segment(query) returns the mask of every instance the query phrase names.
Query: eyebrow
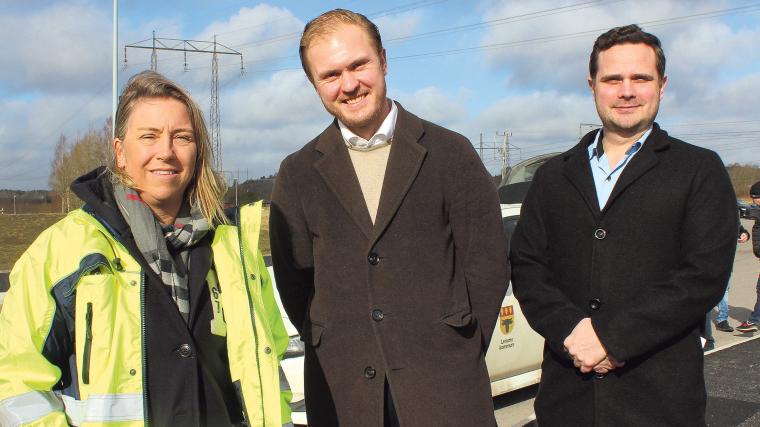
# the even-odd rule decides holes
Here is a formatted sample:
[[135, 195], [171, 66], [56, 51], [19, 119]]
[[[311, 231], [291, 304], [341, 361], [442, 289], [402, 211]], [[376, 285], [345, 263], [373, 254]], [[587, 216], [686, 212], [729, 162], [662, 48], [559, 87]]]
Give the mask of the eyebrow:
[[[598, 79], [603, 82], [613, 80], [622, 80], [624, 79], [623, 75], [619, 74], [612, 74], [608, 75], [604, 75]], [[654, 76], [650, 74], [644, 73], [636, 73], [631, 76], [631, 78], [636, 80], [640, 79], [647, 80], [654, 80]]]
[[[152, 127], [142, 127], [144, 128], [139, 128], [136, 130], [141, 131], [149, 131], [160, 132], [163, 130], [158, 128]], [[193, 132], [192, 128], [180, 128], [174, 130], [173, 133], [186, 132], [188, 132], [193, 133]]]
[[[367, 63], [371, 61], [371, 58], [367, 56], [356, 59], [345, 68], [350, 70]], [[321, 79], [333, 74], [337, 74], [341, 71], [340, 67], [335, 69], [331, 69], [325, 70], [317, 74], [317, 77]]]

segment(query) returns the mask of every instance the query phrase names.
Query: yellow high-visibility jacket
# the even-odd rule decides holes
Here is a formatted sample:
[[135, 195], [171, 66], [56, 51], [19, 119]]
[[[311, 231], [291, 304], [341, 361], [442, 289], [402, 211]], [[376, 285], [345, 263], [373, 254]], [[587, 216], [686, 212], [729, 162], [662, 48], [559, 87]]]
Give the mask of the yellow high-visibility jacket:
[[[0, 313], [0, 426], [141, 426], [145, 424], [144, 349], [142, 322], [144, 273], [129, 253], [97, 219], [80, 208], [43, 232], [17, 262], [10, 275], [11, 284]], [[212, 321], [212, 328], [226, 328], [227, 351], [232, 382], [238, 382], [249, 426], [276, 427], [291, 424], [289, 402], [292, 395], [279, 370], [279, 361], [287, 348], [288, 338], [274, 295], [274, 290], [258, 246], [261, 218], [261, 202], [240, 208], [237, 225], [220, 225], [215, 229], [212, 247], [214, 268], [220, 286], [215, 286], [214, 274], [208, 274], [213, 303], [222, 315]], [[65, 322], [71, 330], [77, 375], [71, 379], [78, 388], [79, 400], [56, 388], [65, 373], [44, 356], [43, 350], [56, 322]], [[91, 306], [99, 307], [97, 325], [91, 322]], [[101, 340], [97, 351], [93, 351], [93, 335]]]

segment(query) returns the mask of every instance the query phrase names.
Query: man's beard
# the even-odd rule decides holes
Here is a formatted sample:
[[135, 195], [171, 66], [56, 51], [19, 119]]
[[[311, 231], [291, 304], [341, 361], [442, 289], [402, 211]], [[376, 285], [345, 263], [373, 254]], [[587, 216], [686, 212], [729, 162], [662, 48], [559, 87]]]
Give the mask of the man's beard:
[[384, 90], [382, 94], [375, 92], [377, 96], [373, 105], [374, 108], [365, 116], [352, 116], [350, 117], [344, 114], [340, 108], [336, 108], [333, 104], [323, 104], [329, 113], [335, 117], [342, 123], [352, 131], [365, 129], [376, 122], [379, 126], [382, 122], [382, 117], [384, 110], [384, 103], [388, 102]]

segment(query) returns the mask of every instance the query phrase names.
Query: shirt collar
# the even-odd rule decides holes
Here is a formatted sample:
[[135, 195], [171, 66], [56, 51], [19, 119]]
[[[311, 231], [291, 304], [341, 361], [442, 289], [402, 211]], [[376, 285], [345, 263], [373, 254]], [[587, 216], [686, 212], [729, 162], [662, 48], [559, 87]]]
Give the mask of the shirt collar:
[[[589, 155], [589, 159], [593, 159], [595, 157], [600, 158], [604, 155], [604, 151], [602, 141], [602, 136], [603, 130], [601, 129], [596, 133], [594, 141], [589, 145], [588, 149]], [[630, 155], [637, 152], [641, 147], [648, 137], [652, 131], [652, 126], [647, 131], [643, 133], [641, 137], [625, 152], [626, 156]]]
[[375, 134], [368, 140], [362, 138], [355, 134], [338, 119], [338, 123], [342, 137], [348, 148], [360, 150], [369, 150], [381, 147], [389, 144], [393, 137], [398, 113], [398, 109], [394, 101], [390, 100], [391, 104], [391, 110], [383, 121]]

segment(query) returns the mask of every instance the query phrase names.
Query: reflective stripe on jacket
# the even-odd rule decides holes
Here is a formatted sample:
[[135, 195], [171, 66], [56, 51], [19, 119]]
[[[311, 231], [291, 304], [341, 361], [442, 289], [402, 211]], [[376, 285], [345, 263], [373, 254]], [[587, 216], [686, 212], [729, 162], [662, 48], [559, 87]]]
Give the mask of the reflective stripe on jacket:
[[[142, 426], [145, 419], [142, 289], [144, 276], [139, 265], [102, 224], [82, 209], [72, 212], [42, 233], [17, 262], [10, 275], [11, 285], [0, 313], [0, 426], [110, 426]], [[216, 228], [212, 248], [214, 263], [221, 290], [219, 295], [226, 324], [235, 326], [226, 328], [231, 379], [239, 388], [249, 426], [276, 427], [290, 423], [290, 390], [280, 385], [279, 362], [287, 347], [288, 339], [274, 296], [274, 290], [258, 246], [261, 217], [261, 202], [239, 208], [237, 217], [239, 225], [221, 225]]]

